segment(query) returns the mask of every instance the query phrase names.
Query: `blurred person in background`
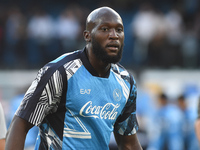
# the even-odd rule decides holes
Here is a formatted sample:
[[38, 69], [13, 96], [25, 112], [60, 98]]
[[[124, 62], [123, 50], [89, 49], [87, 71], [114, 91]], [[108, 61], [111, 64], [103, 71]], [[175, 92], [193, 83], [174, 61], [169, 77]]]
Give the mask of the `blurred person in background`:
[[184, 149], [184, 145], [182, 129], [181, 127], [183, 123], [183, 117], [182, 113], [178, 107], [174, 104], [170, 103], [169, 102], [167, 95], [164, 93], [162, 93], [158, 95], [158, 108], [155, 114], [154, 119], [154, 132], [151, 132], [154, 134], [150, 140], [149, 138], [150, 142], [149, 145], [148, 150], [182, 150]]
[[4, 34], [5, 30], [5, 22], [6, 18], [5, 20], [6, 12], [5, 14], [6, 10], [5, 12], [6, 8], [2, 5], [0, 5], [0, 65], [1, 69], [4, 65], [3, 62], [4, 64], [3, 56], [5, 51], [4, 50], [4, 44], [5, 44], [4, 40], [4, 36], [5, 32]]
[[198, 108], [198, 117], [195, 122], [195, 130], [197, 138], [198, 138], [199, 144], [200, 146], [200, 99], [199, 97]]
[[[163, 35], [165, 35], [165, 30], [166, 27], [163, 15], [161, 12], [157, 11], [151, 3], [145, 2], [147, 3], [142, 3], [139, 9], [139, 10], [134, 17], [132, 21], [132, 29], [134, 40], [135, 38], [133, 53], [133, 59], [135, 62], [137, 66], [138, 64], [140, 68], [141, 65], [145, 65], [147, 64], [152, 62], [150, 61], [155, 61], [160, 58], [156, 57], [156, 60], [153, 58], [149, 60], [150, 57], [152, 56], [151, 52], [149, 52], [149, 44], [154, 40], [158, 39], [162, 39]], [[158, 51], [157, 51], [152, 55], [156, 55], [157, 53], [161, 53]], [[159, 40], [158, 43], [160, 42]]]
[[16, 68], [22, 66], [23, 66], [26, 64], [24, 59], [26, 55], [25, 47], [26, 35], [26, 18], [24, 14], [18, 6], [12, 6], [12, 7], [8, 9], [8, 17], [6, 21], [5, 28], [5, 50], [3, 55], [4, 65], [10, 68]]
[[185, 22], [185, 26], [184, 30], [185, 30], [182, 37], [181, 52], [183, 60], [183, 64], [184, 68], [196, 68], [198, 66], [199, 52], [199, 42], [198, 40], [196, 31], [194, 29], [194, 24], [190, 21], [189, 20], [186, 24]]
[[179, 8], [171, 8], [165, 15], [164, 17], [166, 25], [166, 35], [167, 41], [171, 44], [169, 45], [173, 45], [177, 47], [177, 45], [179, 45], [181, 41], [183, 34], [182, 36], [183, 28], [183, 19], [181, 14], [179, 10], [177, 9]]
[[136, 83], [132, 75], [124, 68], [118, 64], [122, 56], [124, 41], [124, 29], [123, 22], [119, 14], [114, 10], [108, 7], [101, 7], [91, 12], [87, 18], [86, 23], [86, 29], [84, 32], [84, 38], [86, 42], [86, 46], [84, 49], [69, 53], [63, 55], [57, 59], [49, 63], [40, 69], [36, 78], [26, 93], [24, 98], [13, 119], [9, 128], [6, 140], [6, 150], [23, 149], [27, 132], [35, 125], [41, 129], [36, 143], [35, 149], [54, 149], [58, 150], [63, 149], [87, 149], [96, 150], [109, 149], [110, 136], [113, 131], [119, 150], [130, 149], [141, 150], [142, 148], [138, 140], [137, 135], [138, 125], [136, 115], [136, 96], [137, 94]]
[[31, 16], [29, 22], [28, 20], [27, 31], [28, 40], [27, 47], [27, 54], [30, 66], [34, 68], [44, 64], [49, 61], [53, 59], [54, 59], [57, 54], [59, 47], [58, 49], [58, 45], [57, 40], [54, 39], [55, 35], [55, 23], [51, 15], [50, 15], [42, 8], [38, 6], [37, 8], [35, 7], [34, 6], [33, 12]]
[[5, 142], [6, 134], [7, 130], [6, 125], [4, 113], [1, 103], [0, 104], [0, 150], [4, 150], [5, 146]]
[[180, 95], [178, 98], [178, 105], [179, 107], [182, 111], [184, 119], [182, 126], [183, 131], [184, 143], [184, 150], [192, 150], [199, 149], [198, 144], [198, 143], [195, 133], [194, 127], [195, 117], [194, 119], [193, 115], [194, 117], [193, 112], [191, 109], [190, 110], [187, 104], [187, 101], [184, 95]]
[[58, 20], [56, 24], [56, 33], [59, 39], [62, 51], [63, 52], [68, 52], [76, 49], [78, 44], [78, 38], [80, 35], [81, 30], [81, 26], [79, 20], [79, 19], [76, 15], [76, 9], [75, 9], [72, 7], [67, 7], [67, 8], [63, 10], [63, 11], [60, 15]]
[[133, 59], [136, 63], [136, 64], [140, 65], [144, 64], [147, 60], [148, 48], [149, 42], [151, 41], [155, 34], [157, 29], [156, 28], [156, 17], [157, 15], [153, 7], [150, 3], [145, 3], [141, 5], [139, 10], [133, 18], [132, 23], [132, 28], [133, 36], [135, 40], [133, 52]]

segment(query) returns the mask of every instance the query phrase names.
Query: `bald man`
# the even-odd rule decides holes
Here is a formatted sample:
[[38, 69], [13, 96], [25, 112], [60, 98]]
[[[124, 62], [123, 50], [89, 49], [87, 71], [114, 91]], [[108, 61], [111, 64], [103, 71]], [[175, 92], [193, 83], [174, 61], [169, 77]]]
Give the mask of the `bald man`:
[[122, 20], [119, 14], [109, 7], [101, 7], [91, 12], [87, 18], [86, 23], [86, 29], [84, 32], [84, 38], [86, 42], [86, 46], [81, 50], [65, 54], [50, 62], [39, 70], [36, 78], [28, 90], [23, 100], [14, 117], [7, 134], [6, 143], [6, 150], [22, 150], [24, 146], [24, 140], [29, 129], [33, 126], [38, 126], [40, 130], [36, 143], [35, 148], [39, 150], [50, 149], [60, 150], [65, 149], [80, 150], [78, 149], [91, 150], [109, 150], [110, 133], [114, 132], [116, 141], [120, 150], [126, 149], [137, 150], [142, 149], [137, 137], [136, 133], [138, 129], [138, 125], [136, 117], [136, 83], [132, 75], [124, 68], [118, 64], [122, 56], [124, 41], [124, 28]]

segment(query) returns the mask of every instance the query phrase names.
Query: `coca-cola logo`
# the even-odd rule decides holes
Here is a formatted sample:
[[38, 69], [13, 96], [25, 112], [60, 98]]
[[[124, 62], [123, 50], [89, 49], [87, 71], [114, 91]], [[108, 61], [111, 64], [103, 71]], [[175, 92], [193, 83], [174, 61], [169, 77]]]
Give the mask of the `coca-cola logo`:
[[104, 119], [115, 120], [117, 116], [118, 112], [117, 113], [117, 109], [120, 105], [119, 104], [107, 103], [103, 106], [98, 106], [94, 105], [93, 107], [92, 102], [92, 101], [88, 101], [81, 109], [79, 113], [81, 116], [86, 117], [90, 117]]

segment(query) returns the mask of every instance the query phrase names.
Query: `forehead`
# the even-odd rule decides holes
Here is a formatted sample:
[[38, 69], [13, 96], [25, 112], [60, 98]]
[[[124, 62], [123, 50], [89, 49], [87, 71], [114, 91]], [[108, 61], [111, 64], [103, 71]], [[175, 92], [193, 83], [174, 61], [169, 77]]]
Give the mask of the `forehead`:
[[97, 9], [95, 10], [91, 13], [90, 14], [87, 19], [87, 24], [86, 24], [88, 29], [92, 29], [91, 30], [100, 25], [104, 24], [108, 24], [119, 25], [123, 26], [123, 23], [121, 18], [119, 14], [115, 11], [111, 9], [107, 8], [100, 8], [102, 9]]
[[121, 17], [117, 15], [111, 15], [113, 14], [107, 15], [109, 14], [104, 14], [102, 15], [98, 18], [95, 20], [95, 24], [98, 26], [104, 24], [108, 24], [119, 25], [123, 26], [123, 23]]

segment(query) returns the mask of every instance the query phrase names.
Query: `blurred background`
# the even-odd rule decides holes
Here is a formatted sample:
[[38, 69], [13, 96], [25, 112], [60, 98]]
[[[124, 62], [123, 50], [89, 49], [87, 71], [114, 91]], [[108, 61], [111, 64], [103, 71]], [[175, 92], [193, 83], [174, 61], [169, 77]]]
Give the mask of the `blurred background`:
[[[85, 42], [82, 34], [85, 27], [85, 21], [88, 14], [93, 10], [101, 6], [109, 6], [116, 10], [121, 16], [123, 20], [125, 29], [125, 43], [123, 57], [120, 63], [130, 71], [134, 76], [137, 82], [138, 91], [137, 106], [137, 115], [140, 128], [138, 132], [138, 137], [144, 149], [149, 150], [200, 150], [194, 130], [194, 122], [197, 116], [197, 107], [200, 91], [200, 7], [199, 0], [137, 0], [103, 0], [99, 1], [91, 0], [61, 0], [57, 1], [49, 0], [0, 0], [0, 101], [4, 107], [8, 128], [12, 118], [24, 95], [29, 86], [36, 76], [38, 70], [48, 62], [56, 58], [64, 53], [84, 48]], [[33, 128], [30, 132], [26, 142], [26, 148], [31, 150], [34, 145], [37, 129]], [[112, 134], [110, 145], [110, 149], [117, 149]]]

